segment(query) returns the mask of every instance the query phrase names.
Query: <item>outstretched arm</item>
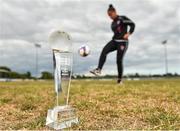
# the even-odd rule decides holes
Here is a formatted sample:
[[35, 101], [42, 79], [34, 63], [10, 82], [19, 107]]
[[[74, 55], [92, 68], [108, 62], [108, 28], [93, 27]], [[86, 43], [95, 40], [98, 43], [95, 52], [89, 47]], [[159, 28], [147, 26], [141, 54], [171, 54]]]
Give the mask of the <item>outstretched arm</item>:
[[135, 24], [132, 20], [125, 16], [123, 16], [124, 20], [123, 19], [124, 24], [129, 25], [127, 26], [131, 26], [130, 27], [129, 33], [132, 34], [134, 32], [135, 28]]
[[130, 29], [128, 33], [124, 35], [124, 39], [128, 39], [129, 36], [134, 32], [135, 28], [135, 23], [127, 17], [126, 16], [122, 16], [124, 20], [123, 19], [123, 23], [131, 27], [130, 28]]

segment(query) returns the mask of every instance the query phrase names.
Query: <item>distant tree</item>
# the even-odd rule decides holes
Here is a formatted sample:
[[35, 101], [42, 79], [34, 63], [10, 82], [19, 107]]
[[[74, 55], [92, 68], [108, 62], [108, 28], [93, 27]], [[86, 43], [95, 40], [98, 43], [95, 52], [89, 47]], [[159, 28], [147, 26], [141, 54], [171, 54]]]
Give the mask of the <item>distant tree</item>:
[[10, 72], [9, 75], [10, 78], [21, 78], [21, 75], [19, 73], [15, 72]]
[[166, 73], [168, 74], [164, 74], [163, 76], [172, 77], [174, 75], [171, 73]]
[[116, 76], [114, 75], [108, 75], [108, 74], [103, 77], [105, 78], [116, 78]]
[[168, 73], [167, 76], [171, 77], [174, 76], [172, 73]]
[[82, 79], [85, 79], [87, 77], [84, 75], [82, 75]]
[[0, 69], [7, 70], [7, 71], [11, 71], [11, 69], [5, 66], [0, 66]]
[[28, 78], [31, 78], [31, 72], [28, 71], [26, 74], [27, 79]]
[[76, 79], [77, 77], [77, 79], [81, 78], [81, 75], [77, 75]]
[[174, 76], [179, 76], [179, 74], [177, 73], [175, 73]]
[[53, 77], [52, 73], [45, 71], [41, 73], [41, 79], [52, 79]]
[[139, 77], [141, 76], [137, 73], [135, 73], [135, 77]]
[[162, 75], [158, 74], [155, 74], [151, 76], [155, 77], [162, 77]]

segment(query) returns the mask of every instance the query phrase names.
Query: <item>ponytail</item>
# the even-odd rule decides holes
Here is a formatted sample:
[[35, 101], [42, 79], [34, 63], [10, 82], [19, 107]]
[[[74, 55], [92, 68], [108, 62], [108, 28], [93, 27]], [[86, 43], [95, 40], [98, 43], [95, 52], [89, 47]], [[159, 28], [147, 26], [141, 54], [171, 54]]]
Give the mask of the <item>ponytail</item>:
[[114, 5], [110, 4], [108, 10], [109, 11], [116, 11], [116, 9], [112, 6]]

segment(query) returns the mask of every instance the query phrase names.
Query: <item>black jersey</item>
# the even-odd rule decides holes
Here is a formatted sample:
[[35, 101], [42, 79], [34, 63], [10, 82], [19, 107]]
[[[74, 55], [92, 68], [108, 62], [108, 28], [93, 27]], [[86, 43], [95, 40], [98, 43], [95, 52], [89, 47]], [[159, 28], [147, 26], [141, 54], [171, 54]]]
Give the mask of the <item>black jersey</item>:
[[[130, 20], [130, 19], [125, 16], [116, 16], [118, 17], [114, 19], [111, 25], [111, 28], [114, 33], [114, 35], [112, 39], [115, 40], [124, 40], [124, 38], [123, 38], [126, 33], [129, 32], [131, 34], [134, 32], [135, 27], [135, 23]], [[128, 26], [130, 27], [129, 31], [128, 30]]]

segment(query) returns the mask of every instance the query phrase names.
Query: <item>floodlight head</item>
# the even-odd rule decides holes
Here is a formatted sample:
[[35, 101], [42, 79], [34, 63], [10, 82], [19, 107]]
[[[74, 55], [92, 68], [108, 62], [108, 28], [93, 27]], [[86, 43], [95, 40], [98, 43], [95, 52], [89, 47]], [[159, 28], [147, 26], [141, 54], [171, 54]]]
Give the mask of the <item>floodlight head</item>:
[[54, 30], [56, 31], [51, 32], [49, 36], [49, 43], [53, 51], [54, 50], [62, 52], [71, 52], [72, 50], [72, 42], [70, 36], [66, 33], [62, 31], [58, 30]]
[[167, 44], [167, 40], [165, 40], [163, 41], [162, 42], [163, 45]]
[[41, 45], [37, 43], [33, 44], [36, 46], [34, 47], [41, 48]]

